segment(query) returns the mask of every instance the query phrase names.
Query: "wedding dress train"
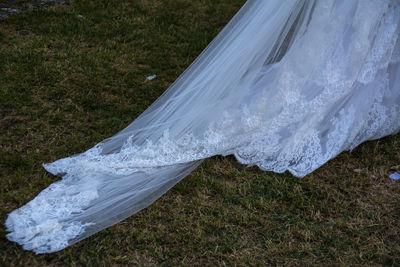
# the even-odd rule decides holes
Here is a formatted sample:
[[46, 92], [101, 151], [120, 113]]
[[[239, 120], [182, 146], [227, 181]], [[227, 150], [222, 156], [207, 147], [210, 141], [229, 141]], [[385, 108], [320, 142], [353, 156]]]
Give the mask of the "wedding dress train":
[[400, 124], [400, 4], [397, 0], [249, 0], [224, 29], [193, 63], [161, 97], [125, 129], [83, 153], [43, 165], [48, 171], [63, 178], [44, 190], [34, 199], [22, 207], [10, 213], [6, 223], [9, 232], [8, 239], [19, 243], [26, 249], [41, 253], [53, 252], [64, 248], [126, 218], [149, 205], [196, 168], [203, 159], [215, 155], [234, 155], [241, 163], [276, 172], [290, 171], [293, 175], [301, 177], [311, 172], [344, 150], [352, 149], [363, 142], [399, 132]]

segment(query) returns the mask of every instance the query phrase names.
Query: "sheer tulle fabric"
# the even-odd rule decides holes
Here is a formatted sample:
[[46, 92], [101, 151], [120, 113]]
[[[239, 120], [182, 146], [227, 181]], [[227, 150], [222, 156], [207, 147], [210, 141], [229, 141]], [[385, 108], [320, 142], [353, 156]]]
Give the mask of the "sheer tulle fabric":
[[352, 149], [362, 142], [400, 132], [400, 41], [398, 34], [400, 30], [400, 10], [398, 1], [384, 0], [268, 0], [255, 0], [247, 2], [224, 29], [196, 60], [162, 96], [131, 124], [113, 137], [105, 140], [86, 152], [45, 165], [46, 170], [63, 178], [44, 190], [33, 200], [9, 214], [6, 224], [9, 231], [8, 238], [37, 253], [53, 252], [64, 248], [126, 218], [149, 205], [197, 167], [203, 159], [215, 155], [234, 154], [239, 161], [248, 165], [258, 165], [261, 169], [279, 172], [290, 171], [293, 175], [303, 177], [343, 151]]

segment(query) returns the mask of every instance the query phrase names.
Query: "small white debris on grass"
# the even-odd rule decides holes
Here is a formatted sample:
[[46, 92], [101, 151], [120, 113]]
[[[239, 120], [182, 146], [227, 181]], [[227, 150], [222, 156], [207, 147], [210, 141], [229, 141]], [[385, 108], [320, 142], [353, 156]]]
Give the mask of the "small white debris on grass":
[[156, 78], [157, 76], [155, 73], [154, 75], [149, 76], [146, 78], [149, 82], [150, 81]]
[[12, 8], [1, 8], [0, 10], [3, 11], [9, 12], [10, 13], [14, 13], [18, 14], [22, 12], [18, 9]]
[[78, 15], [77, 17], [80, 18], [84, 18], [83, 15], [79, 14]]
[[400, 180], [400, 174], [396, 172], [395, 172], [393, 173], [389, 176], [389, 177], [394, 180]]

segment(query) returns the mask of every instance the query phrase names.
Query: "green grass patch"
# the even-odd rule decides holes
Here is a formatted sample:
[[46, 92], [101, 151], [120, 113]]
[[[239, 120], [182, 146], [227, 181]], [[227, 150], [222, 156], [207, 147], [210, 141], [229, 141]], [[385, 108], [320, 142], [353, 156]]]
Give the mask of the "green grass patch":
[[[38, 256], [5, 239], [5, 225], [0, 224], [0, 266], [71, 266], [236, 265], [400, 265], [400, 183], [389, 179], [390, 167], [400, 164], [400, 135], [366, 143], [351, 152], [343, 153], [303, 179], [299, 179], [287, 174], [276, 174], [242, 166], [231, 157], [215, 157], [207, 160], [196, 170], [151, 206], [126, 220], [60, 252]], [[8, 213], [24, 204], [57, 179], [44, 171], [40, 164], [81, 152], [124, 128], [158, 97], [199, 54], [243, 4], [244, 0], [140, 0], [136, 1], [92, 0], [77, 0], [68, 5], [35, 10], [0, 20], [0, 94], [1, 130], [0, 141], [0, 221], [4, 222]], [[156, 73], [158, 78], [146, 82], [146, 77]]]

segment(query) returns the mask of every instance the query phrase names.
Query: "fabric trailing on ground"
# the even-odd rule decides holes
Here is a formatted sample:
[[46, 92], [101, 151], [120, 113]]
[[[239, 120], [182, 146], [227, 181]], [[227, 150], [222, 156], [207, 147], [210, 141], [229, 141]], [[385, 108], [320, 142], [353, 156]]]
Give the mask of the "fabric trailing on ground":
[[149, 205], [191, 172], [206, 158], [216, 155], [234, 155], [243, 164], [259, 166], [263, 170], [281, 173], [287, 171], [298, 177], [305, 176], [343, 151], [352, 149], [365, 141], [400, 132], [400, 14], [399, 1], [383, 0], [268, 0], [249, 0], [215, 39], [162, 96], [125, 129], [83, 153], [44, 165], [46, 170], [63, 178], [44, 190], [34, 199], [22, 207], [10, 213], [6, 223], [9, 232], [8, 239], [19, 243], [26, 249], [41, 253], [58, 251], [128, 217]]

